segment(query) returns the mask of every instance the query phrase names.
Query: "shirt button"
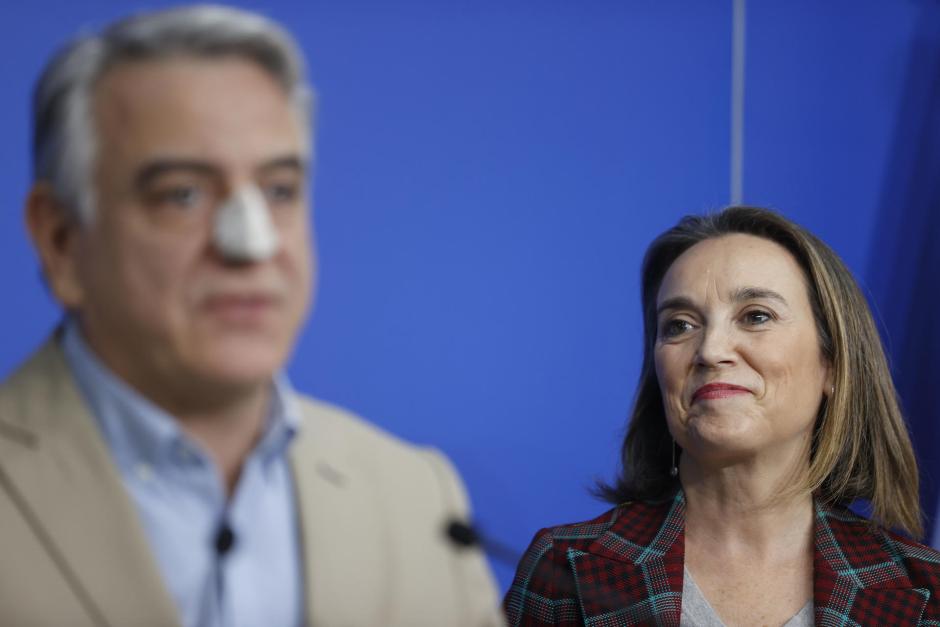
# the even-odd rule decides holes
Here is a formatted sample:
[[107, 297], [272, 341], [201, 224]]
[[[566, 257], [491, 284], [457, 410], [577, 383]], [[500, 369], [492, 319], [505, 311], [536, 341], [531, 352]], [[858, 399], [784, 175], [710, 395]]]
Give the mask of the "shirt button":
[[180, 444], [177, 448], [177, 455], [179, 460], [186, 463], [194, 463], [199, 461], [198, 457], [189, 447], [184, 444]]
[[138, 463], [135, 467], [134, 471], [138, 479], [144, 482], [148, 482], [152, 480], [153, 476], [153, 472], [152, 468], [149, 464], [143, 463]]

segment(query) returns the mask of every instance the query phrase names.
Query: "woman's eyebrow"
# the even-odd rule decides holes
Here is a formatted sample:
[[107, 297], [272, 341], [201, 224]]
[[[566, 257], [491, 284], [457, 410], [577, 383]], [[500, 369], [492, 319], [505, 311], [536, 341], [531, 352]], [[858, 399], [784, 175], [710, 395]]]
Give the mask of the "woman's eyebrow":
[[663, 311], [677, 309], [694, 309], [695, 307], [691, 299], [683, 296], [678, 296], [676, 297], [668, 298], [658, 305], [656, 313], [660, 315]]
[[754, 287], [743, 287], [735, 290], [732, 294], [732, 302], [738, 302], [762, 299], [768, 299], [777, 301], [788, 307], [788, 302], [782, 295], [775, 291], [768, 288]]
[[[731, 295], [731, 302], [739, 303], [752, 300], [767, 299], [777, 301], [789, 308], [789, 303], [781, 294], [768, 288], [756, 287], [742, 287], [733, 291]], [[682, 309], [696, 309], [696, 306], [690, 298], [683, 296], [676, 296], [665, 300], [657, 306], [656, 312], [658, 317], [662, 312], [669, 310]]]

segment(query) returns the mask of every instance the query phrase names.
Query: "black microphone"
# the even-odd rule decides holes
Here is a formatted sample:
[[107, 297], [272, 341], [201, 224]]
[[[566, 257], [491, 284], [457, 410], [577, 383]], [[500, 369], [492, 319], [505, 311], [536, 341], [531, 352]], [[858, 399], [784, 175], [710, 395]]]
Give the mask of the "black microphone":
[[479, 547], [489, 556], [501, 563], [515, 567], [521, 558], [521, 554], [510, 547], [483, 534], [469, 524], [455, 518], [447, 521], [445, 528], [445, 534], [452, 543], [460, 550]]
[[215, 549], [218, 557], [223, 558], [231, 550], [235, 543], [236, 538], [235, 534], [228, 524], [227, 522], [222, 522], [217, 530], [214, 542]]
[[448, 536], [454, 544], [460, 547], [471, 547], [480, 543], [480, 538], [476, 531], [469, 525], [456, 519], [453, 519], [448, 522], [446, 531]]

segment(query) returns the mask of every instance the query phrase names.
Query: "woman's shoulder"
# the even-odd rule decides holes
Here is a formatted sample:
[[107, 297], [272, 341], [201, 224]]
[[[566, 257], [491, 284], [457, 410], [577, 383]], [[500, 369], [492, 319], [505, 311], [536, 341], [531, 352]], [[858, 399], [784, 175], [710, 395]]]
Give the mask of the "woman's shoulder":
[[903, 566], [915, 587], [926, 587], [935, 591], [940, 589], [940, 551], [900, 534], [880, 526], [873, 522], [844, 507], [832, 506], [821, 506], [818, 510], [825, 518], [834, 546], [838, 546], [845, 555], [856, 555], [860, 558], [866, 555], [876, 554], [874, 546], [886, 552], [892, 562]]
[[510, 625], [524, 624], [533, 617], [538, 617], [545, 624], [579, 624], [579, 607], [577, 587], [568, 562], [569, 551], [586, 551], [595, 541], [606, 533], [621, 514], [622, 506], [617, 506], [590, 520], [547, 527], [538, 531], [519, 562], [514, 580], [504, 600], [504, 605]]
[[[525, 624], [582, 624], [583, 601], [578, 587], [588, 582], [591, 589], [602, 589], [610, 583], [596, 582], [598, 575], [591, 564], [612, 558], [621, 565], [617, 572], [627, 576], [632, 572], [630, 564], [653, 556], [665, 554], [681, 531], [682, 501], [681, 496], [661, 502], [636, 501], [623, 503], [590, 520], [543, 528], [538, 532], [519, 563], [514, 581], [504, 602], [510, 625]], [[641, 574], [635, 589], [642, 590], [645, 580]]]
[[889, 530], [880, 529], [892, 554], [904, 564], [914, 585], [928, 587], [935, 592], [940, 591], [940, 552], [936, 549]]
[[640, 544], [656, 535], [664, 524], [668, 524], [682, 501], [681, 496], [658, 501], [628, 501], [620, 504], [589, 520], [542, 528], [536, 534], [531, 546], [545, 548], [550, 545], [556, 549], [576, 548], [589, 545], [605, 534], [610, 533], [626, 536], [633, 542]]
[[608, 510], [592, 519], [582, 521], [551, 526], [540, 529], [535, 536], [528, 551], [534, 550], [541, 552], [551, 547], [562, 545], [566, 547], [582, 544], [589, 544], [608, 531], [613, 523], [620, 516], [621, 505]]

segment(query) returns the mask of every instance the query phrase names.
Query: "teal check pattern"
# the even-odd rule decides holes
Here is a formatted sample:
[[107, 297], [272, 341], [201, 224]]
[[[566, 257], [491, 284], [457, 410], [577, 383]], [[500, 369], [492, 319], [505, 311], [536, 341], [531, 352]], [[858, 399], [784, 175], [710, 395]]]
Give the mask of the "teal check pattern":
[[[634, 625], [679, 625], [683, 579], [685, 502], [682, 491], [660, 503], [634, 502], [621, 505], [590, 521], [540, 530], [519, 565], [514, 582], [503, 604], [512, 627], [568, 626], [615, 627]], [[815, 503], [814, 580], [815, 623], [822, 626], [929, 625], [940, 627], [940, 552], [883, 529], [841, 507]]]

